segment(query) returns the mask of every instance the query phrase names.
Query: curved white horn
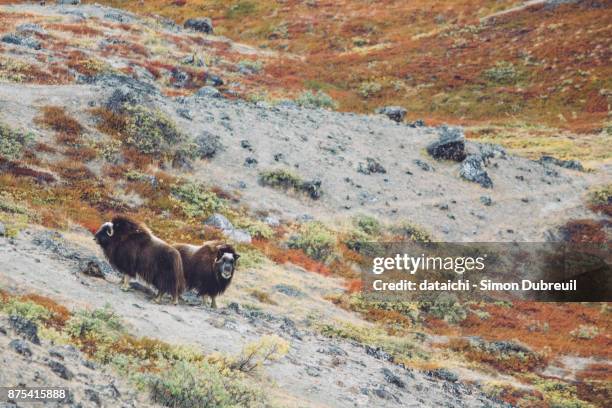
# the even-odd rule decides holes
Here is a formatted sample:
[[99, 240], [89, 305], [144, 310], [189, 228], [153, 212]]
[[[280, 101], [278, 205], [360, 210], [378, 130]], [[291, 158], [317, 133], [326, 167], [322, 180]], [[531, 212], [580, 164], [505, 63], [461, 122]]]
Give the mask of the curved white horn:
[[108, 227], [108, 230], [106, 232], [109, 237], [112, 237], [114, 233], [113, 224], [112, 222], [107, 222], [102, 225], [102, 228], [107, 227]]

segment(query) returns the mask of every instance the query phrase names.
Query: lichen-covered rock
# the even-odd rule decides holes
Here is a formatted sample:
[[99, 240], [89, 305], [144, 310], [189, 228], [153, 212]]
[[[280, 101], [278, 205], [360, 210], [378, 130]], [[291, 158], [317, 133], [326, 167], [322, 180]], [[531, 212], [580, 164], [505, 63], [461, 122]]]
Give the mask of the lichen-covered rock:
[[29, 357], [33, 354], [31, 350], [26, 342], [20, 339], [14, 339], [9, 343], [9, 347], [19, 354], [23, 355], [24, 356]]
[[217, 135], [207, 131], [203, 131], [200, 135], [196, 137], [195, 142], [197, 146], [198, 151], [197, 151], [199, 158], [211, 158], [215, 156], [223, 147], [220, 140], [220, 137]]
[[462, 129], [457, 127], [441, 126], [439, 129], [439, 140], [436, 141], [427, 146], [427, 150], [430, 155], [437, 159], [451, 160], [460, 162], [464, 160], [467, 155], [465, 151], [465, 138]]
[[13, 315], [9, 317], [9, 321], [11, 326], [15, 331], [19, 335], [35, 344], [41, 344], [38, 336], [38, 328], [36, 324], [30, 320], [20, 316]]
[[366, 158], [366, 163], [359, 163], [357, 171], [363, 174], [369, 175], [374, 173], [378, 173], [385, 174], [386, 170], [379, 161], [373, 158]]
[[211, 215], [208, 219], [204, 221], [204, 224], [223, 230], [230, 230], [235, 229], [233, 225], [226, 217], [218, 213], [214, 213], [216, 214]]
[[10, 44], [21, 46], [37, 50], [40, 50], [42, 47], [41, 42], [33, 38], [18, 34], [10, 33], [3, 35], [0, 39], [0, 41], [5, 43]]
[[208, 34], [212, 34], [214, 31], [212, 20], [209, 18], [206, 17], [202, 18], [195, 18], [187, 19], [184, 24], [184, 28]]
[[396, 122], [401, 122], [404, 118], [407, 112], [405, 108], [398, 106], [386, 106], [376, 110], [376, 113], [381, 114], [386, 116], [390, 119]]
[[195, 93], [195, 96], [200, 97], [220, 98], [222, 96], [221, 95], [220, 91], [215, 88], [211, 86], [205, 86], [201, 88]]
[[488, 174], [484, 169], [484, 164], [483, 160], [481, 156], [474, 155], [470, 155], [462, 162], [460, 172], [460, 176], [466, 180], [479, 184], [485, 188], [492, 188], [493, 184]]
[[574, 170], [580, 171], [584, 171], [584, 168], [580, 162], [576, 160], [564, 160], [558, 159], [554, 157], [546, 155], [544, 155], [538, 160], [542, 164], [550, 164], [569, 169]]

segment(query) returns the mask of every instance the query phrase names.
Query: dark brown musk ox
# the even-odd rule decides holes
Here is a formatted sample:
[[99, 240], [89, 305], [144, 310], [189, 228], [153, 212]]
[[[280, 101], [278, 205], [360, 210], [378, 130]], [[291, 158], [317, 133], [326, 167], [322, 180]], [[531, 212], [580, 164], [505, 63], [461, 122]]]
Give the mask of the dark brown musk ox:
[[237, 262], [240, 256], [231, 245], [218, 241], [208, 241], [201, 246], [197, 246], [186, 244], [178, 244], [174, 245], [181, 255], [188, 290], [189, 289], [195, 289], [202, 298], [203, 303], [206, 304], [206, 297], [211, 296], [211, 308], [217, 308], [216, 297], [224, 292], [230, 284], [233, 278], [235, 271]]
[[104, 223], [95, 234], [95, 240], [101, 247], [105, 255], [113, 267], [123, 274], [122, 290], [128, 290], [130, 278], [140, 277], [149, 284], [157, 288], [158, 293], [154, 301], [159, 303], [165, 293], [170, 294], [177, 305], [180, 294], [185, 290], [185, 279], [180, 255], [178, 251], [155, 235], [143, 224], [124, 216], [115, 216], [112, 221]]

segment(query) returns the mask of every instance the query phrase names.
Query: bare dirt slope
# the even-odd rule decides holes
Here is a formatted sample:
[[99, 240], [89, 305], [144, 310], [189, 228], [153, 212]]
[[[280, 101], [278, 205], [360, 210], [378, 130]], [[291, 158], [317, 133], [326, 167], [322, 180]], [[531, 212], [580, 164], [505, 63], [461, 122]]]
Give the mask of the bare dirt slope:
[[[492, 158], [486, 169], [494, 185], [490, 189], [462, 179], [459, 174], [460, 164], [449, 161], [435, 161], [424, 149], [439, 137], [439, 128], [414, 128], [393, 122], [382, 116], [368, 116], [299, 108], [292, 105], [274, 107], [240, 101], [198, 96], [174, 99], [152, 93], [145, 96], [151, 105], [162, 110], [175, 120], [183, 131], [195, 137], [208, 132], [219, 137], [221, 146], [213, 158], [199, 161], [184, 175], [198, 181], [237, 191], [252, 208], [271, 211], [286, 220], [314, 218], [337, 223], [358, 213], [370, 213], [392, 223], [407, 221], [422, 227], [439, 240], [487, 242], [502, 241], [539, 241], [547, 238], [550, 231], [570, 220], [592, 216], [583, 203], [588, 187], [610, 181], [612, 169], [606, 165], [591, 173], [575, 171], [510, 155]], [[85, 107], [101, 106], [113, 91], [114, 87], [83, 85], [48, 86], [0, 84], [0, 120], [16, 127], [29, 128], [42, 105], [65, 106], [82, 124], [87, 124], [92, 139], [102, 139]], [[322, 195], [318, 201], [262, 186], [258, 182], [261, 170], [288, 169], [306, 180], [320, 179]], [[364, 174], [358, 171], [360, 164], [366, 164], [369, 157], [384, 167], [385, 173]], [[481, 145], [468, 142], [467, 151], [478, 152]], [[489, 197], [493, 205], [483, 205], [481, 197]], [[38, 129], [41, 140], [47, 138], [45, 129]], [[183, 118], [185, 111], [192, 119]]]
[[[259, 270], [241, 270], [235, 285], [222, 300], [220, 310], [214, 310], [197, 305], [182, 304], [178, 306], [153, 304], [146, 292], [139, 289], [127, 293], [120, 290], [118, 276], [112, 274], [103, 279], [89, 277], [78, 272], [81, 260], [101, 255], [90, 245], [91, 236], [84, 231], [75, 231], [63, 236], [48, 230], [35, 229], [23, 232], [15, 239], [0, 238], [0, 286], [16, 293], [36, 293], [54, 298], [70, 307], [79, 308], [96, 308], [109, 304], [127, 322], [132, 333], [178, 344], [195, 345], [205, 353], [219, 352], [236, 353], [246, 344], [266, 334], [279, 334], [291, 343], [289, 355], [265, 368], [265, 377], [274, 385], [270, 390], [284, 406], [340, 407], [359, 406], [402, 407], [440, 406], [447, 404], [476, 407], [498, 405], [483, 396], [476, 390], [460, 383], [441, 380], [425, 373], [400, 367], [387, 360], [386, 354], [352, 342], [331, 340], [314, 332], [312, 316], [320, 323], [333, 320], [354, 321], [358, 319], [324, 301], [321, 296], [342, 290], [334, 280], [316, 276], [295, 267], [281, 268], [273, 265]], [[246, 291], [266, 281], [282, 306], [256, 310], [245, 306]], [[18, 367], [22, 357], [7, 349], [7, 367]], [[113, 406], [112, 401], [104, 398], [105, 406]], [[133, 288], [143, 288], [134, 282]], [[188, 296], [186, 302], [194, 300]]]

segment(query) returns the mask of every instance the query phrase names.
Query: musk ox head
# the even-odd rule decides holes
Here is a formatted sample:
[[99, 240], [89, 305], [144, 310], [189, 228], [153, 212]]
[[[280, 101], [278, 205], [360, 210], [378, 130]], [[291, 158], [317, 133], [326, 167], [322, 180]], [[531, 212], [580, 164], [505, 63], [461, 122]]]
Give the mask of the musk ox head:
[[240, 255], [236, 253], [234, 249], [230, 245], [226, 245], [218, 248], [214, 263], [217, 273], [220, 279], [226, 280], [230, 280], [233, 276], [235, 269], [237, 260], [239, 259]]
[[142, 226], [136, 222], [124, 216], [116, 216], [111, 221], [103, 223], [94, 236], [94, 240], [102, 247], [105, 247], [114, 240], [122, 239], [132, 234], [139, 234], [148, 232], [145, 227]]
[[94, 235], [94, 239], [99, 245], [103, 247], [109, 244], [115, 234], [114, 226], [112, 222], [105, 222], [98, 230]]

